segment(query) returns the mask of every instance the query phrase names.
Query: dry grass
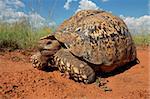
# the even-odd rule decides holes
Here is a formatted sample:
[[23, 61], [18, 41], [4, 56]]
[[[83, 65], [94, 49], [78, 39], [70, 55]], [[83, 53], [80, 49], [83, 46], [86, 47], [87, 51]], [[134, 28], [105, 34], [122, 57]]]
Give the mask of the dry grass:
[[51, 32], [49, 28], [47, 27], [39, 29], [33, 30], [27, 20], [20, 20], [19, 22], [13, 23], [12, 24], [8, 23], [4, 23], [0, 22], [0, 48], [4, 48], [19, 49], [24, 49], [35, 48], [37, 44], [37, 42], [39, 39], [41, 37], [50, 33]]
[[132, 36], [134, 41], [137, 46], [149, 46], [150, 42], [150, 34], [137, 34]]

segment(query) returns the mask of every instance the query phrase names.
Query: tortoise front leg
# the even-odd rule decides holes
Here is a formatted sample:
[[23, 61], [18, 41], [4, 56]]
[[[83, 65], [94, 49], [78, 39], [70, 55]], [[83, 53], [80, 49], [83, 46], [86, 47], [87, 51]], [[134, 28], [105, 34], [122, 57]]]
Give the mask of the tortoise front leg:
[[53, 60], [53, 55], [60, 49], [60, 45], [58, 41], [53, 39], [45, 38], [46, 39], [41, 39], [39, 43], [38, 42], [39, 46], [38, 44], [38, 49], [39, 51], [31, 57], [31, 62], [32, 60], [33, 67], [38, 69], [41, 70], [48, 66], [48, 63], [50, 63], [50, 65], [54, 65], [52, 64], [51, 64]]
[[66, 49], [60, 49], [54, 56], [54, 60], [56, 64], [56, 65], [61, 72], [63, 72], [68, 73], [71, 77], [72, 78], [76, 81], [87, 83], [91, 83], [95, 81], [95, 73], [93, 69], [86, 63], [85, 62], [80, 60], [74, 56]]
[[42, 52], [37, 52], [37, 53], [32, 56], [31, 55], [31, 60], [33, 67], [39, 69], [39, 70], [43, 70], [44, 68], [48, 66], [48, 57], [43, 56], [41, 53]]

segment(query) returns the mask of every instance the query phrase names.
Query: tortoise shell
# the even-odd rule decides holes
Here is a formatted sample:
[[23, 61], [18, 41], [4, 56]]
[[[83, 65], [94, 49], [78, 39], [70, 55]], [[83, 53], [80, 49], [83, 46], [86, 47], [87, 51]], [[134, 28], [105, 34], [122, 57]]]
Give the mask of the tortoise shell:
[[126, 25], [123, 21], [123, 20], [118, 17], [113, 15], [110, 13], [104, 11], [98, 10], [83, 10], [78, 12], [70, 18], [62, 23], [58, 28], [54, 34], [56, 39], [60, 42], [75, 56], [89, 63], [98, 65], [101, 64], [108, 66], [123, 64], [132, 61], [136, 58], [136, 51], [135, 46], [129, 31]]

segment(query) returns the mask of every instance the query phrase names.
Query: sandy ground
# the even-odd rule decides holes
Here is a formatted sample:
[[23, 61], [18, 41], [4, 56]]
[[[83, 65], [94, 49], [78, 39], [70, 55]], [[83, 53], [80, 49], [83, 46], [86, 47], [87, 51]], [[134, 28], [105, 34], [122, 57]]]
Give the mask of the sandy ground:
[[42, 71], [32, 68], [32, 66], [30, 62], [29, 61], [29, 56], [27, 55], [22, 55], [26, 53], [16, 51], [14, 52], [0, 52], [0, 99], [150, 99], [149, 81], [149, 77], [150, 77], [148, 73], [150, 72], [149, 68], [149, 64], [148, 61], [150, 61], [148, 56], [150, 51], [148, 48], [144, 49], [138, 48], [138, 57], [140, 61], [140, 64], [138, 64], [121, 72], [114, 75], [111, 75], [105, 78], [109, 81], [106, 85], [113, 90], [111, 91], [105, 92], [101, 89], [103, 88], [98, 87], [95, 83], [86, 85], [82, 83], [79, 83], [61, 76], [61, 73], [57, 70]]

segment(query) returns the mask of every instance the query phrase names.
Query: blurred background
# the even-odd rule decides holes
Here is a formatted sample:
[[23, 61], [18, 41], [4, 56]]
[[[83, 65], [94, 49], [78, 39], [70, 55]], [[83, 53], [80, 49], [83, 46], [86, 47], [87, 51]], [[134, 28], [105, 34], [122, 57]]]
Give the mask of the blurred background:
[[98, 9], [105, 10], [118, 16], [124, 20], [128, 27], [130, 31], [137, 46], [148, 46], [150, 42], [150, 0], [0, 0], [0, 48], [8, 48], [13, 50], [16, 49], [32, 49], [36, 48], [39, 38], [55, 31], [58, 26], [65, 20], [74, 14], [78, 11], [85, 9]]

